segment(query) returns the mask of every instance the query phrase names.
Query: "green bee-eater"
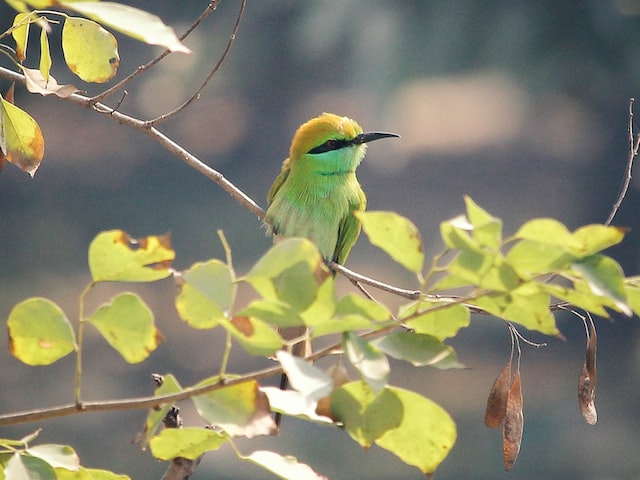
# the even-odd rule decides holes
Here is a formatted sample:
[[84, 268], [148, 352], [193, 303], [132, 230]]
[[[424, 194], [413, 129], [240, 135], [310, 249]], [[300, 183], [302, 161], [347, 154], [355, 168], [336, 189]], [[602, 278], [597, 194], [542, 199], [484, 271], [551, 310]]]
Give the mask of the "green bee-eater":
[[[399, 136], [391, 133], [364, 133], [361, 127], [352, 119], [329, 113], [324, 113], [300, 126], [293, 138], [288, 158], [284, 161], [279, 175], [269, 191], [265, 221], [271, 234], [277, 237], [304, 237], [310, 239], [318, 248], [324, 258], [341, 264], [345, 261], [361, 230], [360, 222], [352, 212], [366, 209], [367, 198], [356, 177], [355, 171], [365, 155], [367, 143], [378, 139]], [[301, 337], [305, 331], [304, 327], [286, 329], [280, 333], [288, 340]], [[302, 342], [293, 347], [293, 354], [306, 357], [306, 342]]]

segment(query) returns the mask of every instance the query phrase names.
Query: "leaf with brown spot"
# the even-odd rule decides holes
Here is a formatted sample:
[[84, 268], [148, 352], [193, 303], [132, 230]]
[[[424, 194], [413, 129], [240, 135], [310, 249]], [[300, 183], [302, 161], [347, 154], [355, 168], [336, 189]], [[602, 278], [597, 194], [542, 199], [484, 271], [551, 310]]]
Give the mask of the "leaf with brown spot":
[[509, 391], [507, 400], [506, 413], [504, 420], [503, 433], [503, 458], [505, 470], [509, 471], [514, 464], [519, 453], [521, 444], [524, 424], [523, 411], [523, 401], [520, 378], [519, 368], [515, 373]]
[[250, 336], [253, 335], [255, 329], [251, 323], [251, 320], [247, 317], [240, 316], [236, 316], [230, 321], [240, 332], [246, 336]]
[[597, 335], [593, 321], [591, 321], [589, 334], [588, 332], [585, 360], [579, 376], [578, 389], [578, 398], [581, 413], [586, 422], [590, 425], [595, 425], [597, 421], [597, 412], [595, 406], [596, 366]]
[[510, 359], [493, 383], [487, 402], [485, 414], [485, 425], [490, 428], [498, 428], [501, 424], [505, 417], [509, 392], [509, 384], [511, 380], [511, 366], [512, 360]]
[[44, 154], [44, 139], [38, 123], [28, 114], [0, 96], [0, 150], [7, 160], [33, 177], [39, 167]]

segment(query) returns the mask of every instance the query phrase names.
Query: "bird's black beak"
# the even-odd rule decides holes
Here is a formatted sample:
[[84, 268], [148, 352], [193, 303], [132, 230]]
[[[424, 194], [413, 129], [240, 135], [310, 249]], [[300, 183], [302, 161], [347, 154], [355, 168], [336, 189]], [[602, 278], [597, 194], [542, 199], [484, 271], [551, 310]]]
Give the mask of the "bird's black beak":
[[357, 135], [354, 139], [352, 143], [358, 145], [368, 143], [380, 139], [384, 138], [401, 137], [398, 135], [393, 133], [377, 132], [367, 132], [369, 133], [364, 133]]

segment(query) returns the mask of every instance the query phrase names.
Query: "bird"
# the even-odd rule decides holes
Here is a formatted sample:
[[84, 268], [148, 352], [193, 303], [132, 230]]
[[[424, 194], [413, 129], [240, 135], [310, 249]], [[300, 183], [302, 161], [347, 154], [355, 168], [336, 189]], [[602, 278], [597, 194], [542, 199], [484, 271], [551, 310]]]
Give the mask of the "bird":
[[[276, 238], [303, 237], [314, 243], [325, 260], [344, 264], [361, 231], [361, 222], [353, 212], [365, 211], [367, 198], [356, 176], [356, 170], [365, 156], [367, 144], [375, 140], [400, 136], [394, 133], [376, 132], [364, 133], [362, 127], [354, 120], [347, 117], [325, 112], [301, 125], [293, 136], [288, 158], [284, 160], [279, 174], [268, 192], [266, 213], [264, 219], [268, 233]], [[280, 334], [287, 340], [302, 338], [307, 329], [303, 326], [283, 329]], [[308, 355], [308, 342], [301, 341], [291, 348], [291, 354], [304, 357]], [[287, 383], [286, 375], [282, 375], [280, 388], [286, 389]]]

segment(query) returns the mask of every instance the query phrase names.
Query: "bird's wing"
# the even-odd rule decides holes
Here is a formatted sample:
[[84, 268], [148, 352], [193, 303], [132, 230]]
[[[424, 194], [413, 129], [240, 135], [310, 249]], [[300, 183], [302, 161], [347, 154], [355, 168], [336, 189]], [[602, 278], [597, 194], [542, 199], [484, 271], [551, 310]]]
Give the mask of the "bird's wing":
[[333, 261], [343, 265], [358, 237], [361, 229], [361, 221], [352, 213], [355, 211], [364, 211], [366, 207], [366, 197], [363, 191], [359, 191], [359, 201], [350, 205], [350, 211], [342, 220], [339, 225], [337, 246], [334, 252]]
[[289, 164], [289, 160], [288, 158], [282, 163], [282, 168], [280, 173], [272, 185], [268, 193], [267, 198], [267, 205], [270, 205], [273, 201], [277, 193], [280, 189], [288, 177], [290, 171]]

